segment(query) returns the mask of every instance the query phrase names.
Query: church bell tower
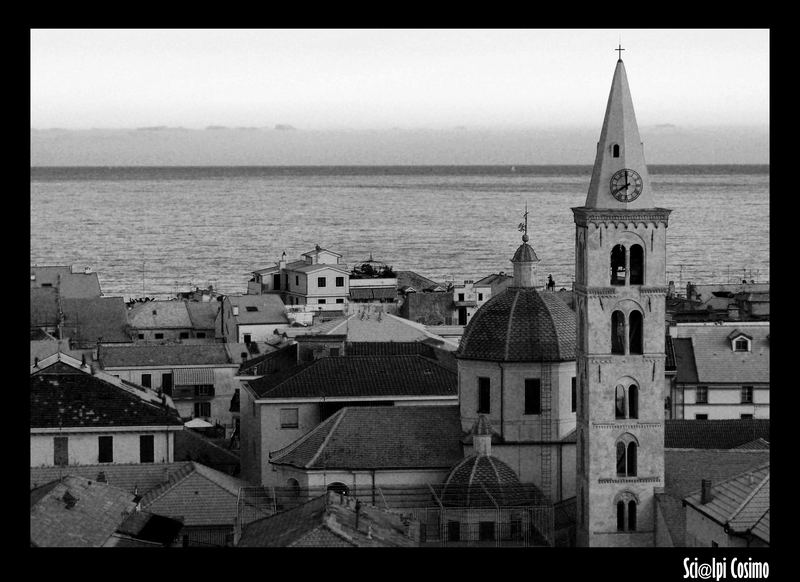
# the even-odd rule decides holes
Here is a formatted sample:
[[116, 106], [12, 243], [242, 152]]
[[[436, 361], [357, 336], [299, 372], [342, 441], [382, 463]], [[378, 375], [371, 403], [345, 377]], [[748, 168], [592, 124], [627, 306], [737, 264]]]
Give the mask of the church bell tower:
[[577, 508], [577, 546], [652, 546], [654, 542], [655, 489], [664, 487], [664, 405], [666, 234], [670, 210], [656, 207], [637, 125], [620, 46], [585, 206], [572, 208], [576, 227], [575, 250], [575, 292], [577, 316]]

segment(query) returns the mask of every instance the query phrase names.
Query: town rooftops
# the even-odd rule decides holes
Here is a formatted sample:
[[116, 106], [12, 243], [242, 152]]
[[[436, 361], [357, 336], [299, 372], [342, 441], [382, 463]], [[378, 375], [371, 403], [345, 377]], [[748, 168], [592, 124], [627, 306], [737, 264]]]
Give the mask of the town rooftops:
[[211, 329], [215, 329], [215, 322], [220, 306], [220, 301], [186, 301], [185, 305], [189, 315], [193, 328], [198, 330]]
[[38, 287], [50, 287], [57, 288], [62, 298], [89, 298], [101, 296], [101, 289], [97, 273], [85, 269], [77, 270], [70, 266], [31, 266], [31, 288]]
[[128, 330], [127, 311], [122, 297], [98, 297], [96, 298], [62, 298], [62, 308], [64, 315], [63, 327], [65, 336], [80, 344], [87, 345], [96, 343], [100, 337], [103, 343], [111, 342], [124, 343], [133, 341]]
[[460, 440], [462, 433], [458, 406], [382, 406], [344, 407], [300, 438], [283, 449], [271, 453], [270, 462], [277, 465], [286, 465], [309, 470], [344, 469], [447, 469], [462, 458]]
[[730, 449], [760, 438], [770, 441], [770, 419], [737, 419], [703, 420], [669, 419], [665, 421], [664, 444], [665, 448], [688, 449]]
[[286, 306], [277, 294], [268, 293], [259, 295], [252, 294], [240, 295], [228, 295], [227, 299], [233, 307], [238, 307], [238, 315], [233, 316], [237, 323], [243, 325], [274, 324], [288, 324], [288, 318], [286, 314]]
[[132, 327], [140, 329], [162, 329], [177, 328], [184, 329], [193, 327], [186, 303], [182, 301], [150, 301], [152, 302], [136, 303], [128, 311], [128, 321]]
[[701, 491], [696, 491], [684, 499], [685, 503], [725, 527], [728, 532], [735, 534], [750, 534], [769, 544], [770, 540], [770, 477], [769, 462], [758, 467], [739, 474], [716, 484], [712, 483], [710, 500], [703, 504]]
[[395, 397], [416, 396], [457, 397], [457, 376], [453, 371], [425, 357], [418, 355], [397, 355], [393, 356], [358, 356], [324, 357], [283, 372], [248, 381], [258, 398], [270, 399], [307, 398]]
[[102, 372], [93, 374], [88, 365], [84, 368], [79, 361], [58, 352], [31, 368], [30, 383], [30, 430], [41, 429], [79, 427], [90, 429], [130, 426], [155, 427], [178, 426], [182, 424], [177, 413], [168, 397], [164, 396], [162, 400], [156, 392], [124, 381]]
[[100, 351], [100, 364], [106, 369], [139, 367], [178, 366], [224, 366], [233, 365], [224, 344], [200, 344], [196, 345], [182, 344], [180, 345], [147, 345], [102, 347]]
[[398, 515], [378, 508], [329, 490], [324, 494], [293, 508], [250, 523], [243, 530], [237, 547], [405, 547], [418, 545], [402, 518]]
[[[749, 351], [734, 351], [729, 337], [735, 329], [730, 326], [722, 325], [677, 325], [678, 338], [690, 338], [697, 373], [697, 383], [730, 383], [734, 384], [753, 383], [768, 383], [770, 378], [770, 362], [769, 325], [742, 325], [736, 326], [737, 335], [746, 334], [752, 338]], [[680, 356], [677, 363], [680, 383], [681, 371]]]
[[188, 461], [168, 463], [121, 463], [61, 466], [30, 467], [30, 488], [32, 489], [56, 480], [65, 475], [70, 474], [94, 481], [103, 482], [136, 495], [140, 497], [153, 488], [168, 480], [172, 474], [182, 469]]
[[31, 327], [54, 327], [58, 325], [59, 321], [59, 298], [57, 289], [53, 288], [30, 287], [30, 323]]
[[418, 292], [439, 290], [444, 291], [444, 285], [430, 279], [412, 271], [396, 271], [397, 277], [397, 288], [406, 292]]
[[479, 281], [474, 282], [473, 287], [480, 287], [491, 286], [506, 282], [507, 281], [514, 280], [512, 276], [501, 272], [496, 274], [491, 274], [478, 280]]
[[146, 493], [141, 500], [141, 507], [155, 513], [182, 519], [185, 526], [233, 525], [237, 515], [237, 501], [240, 487], [253, 486], [244, 481], [196, 462], [187, 462], [177, 471], [171, 474], [168, 481], [158, 485]]

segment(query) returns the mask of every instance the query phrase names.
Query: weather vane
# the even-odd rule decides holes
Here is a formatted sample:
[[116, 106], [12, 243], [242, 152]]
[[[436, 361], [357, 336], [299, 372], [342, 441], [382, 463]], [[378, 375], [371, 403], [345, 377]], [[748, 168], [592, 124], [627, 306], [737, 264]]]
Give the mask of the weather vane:
[[528, 224], [527, 226], [528, 218], [527, 201], [525, 207], [525, 211], [523, 215], [524, 219], [524, 222], [520, 223], [518, 227], [518, 231], [523, 232], [523, 242], [527, 242], [528, 238], [527, 234]]

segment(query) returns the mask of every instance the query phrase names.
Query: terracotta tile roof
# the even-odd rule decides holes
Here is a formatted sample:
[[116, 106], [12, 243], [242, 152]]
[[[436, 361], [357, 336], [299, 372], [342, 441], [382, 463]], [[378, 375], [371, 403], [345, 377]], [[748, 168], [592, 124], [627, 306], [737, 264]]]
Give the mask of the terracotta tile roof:
[[680, 383], [697, 383], [698, 379], [693, 347], [691, 338], [672, 338], [670, 344], [671, 344], [674, 357], [674, 366], [676, 373], [676, 381]]
[[769, 526], [770, 498], [770, 479], [769, 462], [734, 476], [716, 484], [712, 483], [711, 493], [713, 498], [705, 504], [701, 503], [701, 492], [697, 491], [684, 499], [687, 504], [728, 528], [732, 533], [742, 534], [749, 533], [756, 535], [766, 543], [770, 543]]
[[735, 447], [736, 449], [757, 450], [769, 450], [770, 446], [768, 441], [761, 437]]
[[135, 303], [128, 311], [128, 320], [133, 328], [144, 329], [163, 329], [176, 328], [187, 329], [193, 327], [186, 302], [182, 301], [152, 301], [141, 303]]
[[770, 454], [768, 450], [747, 450], [733, 449], [725, 450], [703, 449], [665, 449], [665, 492], [679, 499], [695, 491], [700, 487], [702, 479], [709, 479], [716, 483], [727, 479], [733, 476], [769, 462]]
[[301, 364], [290, 370], [263, 377], [249, 382], [259, 398], [326, 397], [392, 396], [448, 396], [457, 395], [457, 377], [453, 371], [422, 356], [416, 355], [400, 355], [396, 356], [358, 356], [324, 357], [309, 363]]
[[[748, 325], [737, 325], [740, 332], [752, 335], [751, 352], [733, 352], [729, 337], [732, 330], [730, 326], [678, 326], [678, 335], [683, 338], [691, 338], [697, 373], [697, 381], [701, 383], [768, 383], [770, 379], [770, 346], [767, 337], [769, 333], [769, 326], [761, 325]], [[679, 373], [681, 361], [678, 361]]]
[[101, 547], [114, 533], [136, 506], [133, 495], [127, 491], [105, 484], [75, 476], [67, 475], [54, 484], [49, 484], [41, 491], [31, 491], [30, 525], [30, 542], [40, 547]]
[[30, 487], [35, 488], [49, 482], [59, 479], [63, 475], [70, 474], [94, 481], [104, 481], [108, 484], [140, 496], [168, 479], [172, 474], [186, 466], [188, 462], [175, 462], [171, 463], [144, 463], [77, 465], [62, 467], [51, 466], [30, 468]]
[[349, 356], [396, 355], [410, 355], [417, 354], [435, 360], [452, 371], [457, 372], [457, 363], [452, 351], [438, 347], [439, 343], [432, 340], [421, 340], [423, 341], [399, 342], [346, 342], [345, 347], [345, 353]]
[[167, 366], [203, 366], [226, 365], [231, 363], [224, 344], [184, 344], [180, 345], [146, 345], [102, 347], [100, 351], [100, 363], [105, 368], [117, 368]]
[[270, 463], [292, 466], [305, 469], [325, 469], [342, 468], [353, 469], [440, 468], [450, 467], [463, 456], [460, 444], [462, 433], [458, 406], [369, 406], [342, 408], [301, 438], [283, 449], [271, 453]]
[[417, 292], [422, 292], [423, 290], [441, 286], [441, 284], [428, 278], [411, 271], [396, 271], [397, 277], [397, 285], [398, 289], [405, 287], [411, 287]]
[[37, 288], [31, 287], [30, 292], [30, 325], [33, 327], [51, 327], [57, 325], [59, 318], [58, 293], [55, 288]]
[[122, 297], [98, 297], [96, 298], [62, 298], [62, 307], [64, 317], [63, 328], [65, 336], [78, 342], [82, 345], [94, 345], [101, 336], [103, 343], [112, 342], [124, 343], [133, 341], [128, 329], [127, 311]]
[[759, 438], [770, 441], [770, 419], [745, 419], [701, 420], [667, 419], [665, 425], [664, 447], [669, 448], [692, 449], [730, 449]]
[[215, 322], [219, 311], [220, 305], [219, 301], [212, 300], [207, 302], [199, 301], [186, 301], [185, 303], [193, 328], [198, 330], [211, 329], [215, 329]]
[[135, 393], [135, 389], [127, 390], [90, 373], [75, 368], [58, 361], [30, 375], [30, 428], [84, 427], [94, 429], [102, 427], [181, 425], [181, 421], [175, 409]]
[[288, 324], [288, 319], [286, 312], [286, 307], [279, 295], [267, 293], [259, 295], [228, 295], [227, 299], [231, 305], [239, 308], [238, 315], [233, 316], [237, 323], [244, 325], [275, 324]]
[[510, 287], [503, 292], [490, 298], [473, 316], [464, 331], [459, 348], [456, 354], [458, 358], [495, 361], [562, 361], [575, 359], [576, 339], [576, 313], [552, 293], [540, 293], [529, 287]]
[[211, 468], [195, 462], [189, 462], [179, 471], [172, 474], [168, 481], [152, 489], [141, 498], [141, 508], [163, 515], [182, 519], [185, 526], [233, 525], [237, 515], [237, 501], [240, 487], [252, 487], [252, 484]]
[[474, 282], [473, 286], [478, 287], [489, 286], [499, 284], [509, 280], [513, 279], [513, 277], [504, 273], [500, 273], [496, 274], [491, 274], [479, 280]]
[[186, 429], [175, 433], [174, 454], [175, 461], [197, 461], [214, 469], [233, 475], [239, 474], [240, 466], [240, 459], [238, 453], [217, 444], [192, 430]]
[[356, 500], [331, 491], [289, 510], [250, 523], [244, 528], [238, 547], [409, 547], [418, 545], [413, 536], [407, 535], [408, 527], [400, 516], [389, 511], [385, 511], [366, 503], [358, 502], [358, 526], [356, 527]]
[[265, 354], [242, 362], [239, 369], [238, 375], [263, 375], [286, 369], [292, 368], [297, 365], [297, 350], [298, 346], [295, 342]]
[[58, 289], [62, 297], [83, 298], [100, 297], [101, 291], [98, 274], [94, 272], [86, 274], [82, 271], [76, 273], [72, 272], [72, 266], [33, 266], [30, 273], [36, 277], [31, 282], [31, 287], [39, 287], [43, 284], [49, 284]]
[[666, 334], [665, 339], [665, 372], [676, 372], [676, 358], [672, 335]]

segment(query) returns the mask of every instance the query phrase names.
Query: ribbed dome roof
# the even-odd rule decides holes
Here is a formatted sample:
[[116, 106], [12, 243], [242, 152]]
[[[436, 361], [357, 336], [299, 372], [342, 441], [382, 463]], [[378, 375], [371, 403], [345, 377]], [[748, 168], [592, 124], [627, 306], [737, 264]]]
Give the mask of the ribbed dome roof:
[[538, 262], [539, 260], [532, 246], [524, 242], [517, 249], [512, 259], [512, 262]]
[[442, 495], [442, 503], [447, 506], [470, 507], [494, 507], [495, 502], [500, 505], [522, 505], [530, 502], [530, 495], [520, 482], [514, 471], [504, 462], [492, 455], [471, 455], [453, 467], [444, 484]]
[[456, 356], [463, 359], [498, 361], [565, 361], [576, 359], [576, 317], [574, 312], [552, 292], [539, 293], [533, 287], [510, 287], [503, 292], [491, 298], [473, 315], [463, 334]]

